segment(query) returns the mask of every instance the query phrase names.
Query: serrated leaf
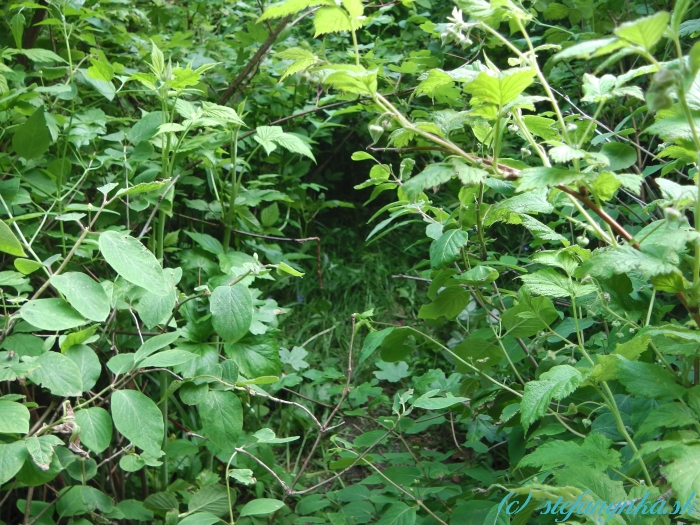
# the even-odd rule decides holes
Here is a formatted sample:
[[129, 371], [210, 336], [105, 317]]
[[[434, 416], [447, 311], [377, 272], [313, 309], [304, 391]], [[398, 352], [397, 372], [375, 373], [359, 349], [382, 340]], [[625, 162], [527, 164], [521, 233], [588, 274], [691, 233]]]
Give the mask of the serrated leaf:
[[529, 68], [523, 68], [519, 69], [513, 69], [501, 72], [497, 75], [489, 72], [482, 72], [473, 82], [469, 83], [464, 86], [464, 91], [475, 97], [481, 102], [490, 103], [502, 107], [516, 99], [534, 80], [535, 71]]
[[520, 276], [520, 278], [528, 288], [536, 295], [559, 298], [564, 297], [572, 297], [576, 298], [596, 292], [597, 288], [595, 285], [585, 284], [578, 283], [552, 269], [544, 269], [531, 274]]
[[673, 375], [665, 369], [655, 364], [627, 360], [621, 356], [617, 356], [617, 378], [631, 394], [655, 399], [666, 400], [680, 399], [686, 390], [677, 383]]
[[527, 302], [522, 302], [515, 306], [504, 311], [501, 317], [501, 321], [508, 331], [508, 335], [515, 337], [529, 337], [536, 334], [558, 319], [558, 315], [551, 300], [546, 297], [536, 297]]
[[661, 11], [649, 16], [625, 23], [616, 28], [614, 32], [617, 36], [648, 51], [652, 49], [656, 43], [660, 40], [668, 26], [670, 15], [666, 11]]
[[341, 9], [337, 7], [322, 7], [316, 11], [313, 22], [315, 30], [314, 37], [329, 33], [340, 32], [348, 32], [352, 31], [352, 22], [346, 13]]
[[116, 195], [117, 197], [121, 196], [132, 195], [138, 194], [147, 193], [159, 190], [164, 187], [168, 185], [171, 179], [163, 179], [165, 180], [156, 181], [145, 183], [141, 183], [131, 187], [127, 188], [123, 188], [118, 191]]
[[520, 404], [521, 414], [521, 422], [526, 429], [533, 423], [545, 415], [552, 399], [559, 401], [571, 394], [582, 384], [586, 377], [581, 371], [569, 365], [557, 365], [541, 375], [539, 380], [528, 382], [525, 386], [523, 397]]
[[268, 19], [279, 18], [294, 14], [304, 9], [320, 5], [329, 5], [332, 3], [328, 0], [287, 0], [289, 1], [280, 2], [267, 8], [263, 14], [257, 21], [260, 22]]
[[245, 485], [251, 485], [255, 484], [257, 480], [253, 475], [253, 471], [249, 469], [230, 469], [228, 475], [232, 478], [238, 482]]
[[466, 245], [468, 237], [467, 232], [457, 229], [446, 231], [438, 240], [432, 242], [430, 248], [430, 256], [431, 268], [436, 269], [453, 263], [458, 259], [461, 248]]

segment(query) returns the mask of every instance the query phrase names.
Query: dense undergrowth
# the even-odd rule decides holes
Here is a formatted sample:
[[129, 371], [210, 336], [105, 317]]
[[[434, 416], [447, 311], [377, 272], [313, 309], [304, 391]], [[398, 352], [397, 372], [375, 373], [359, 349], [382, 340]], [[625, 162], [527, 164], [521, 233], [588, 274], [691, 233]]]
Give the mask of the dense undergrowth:
[[101, 523], [378, 525], [604, 523], [659, 525], [700, 521], [700, 436], [700, 180], [697, 174], [700, 126], [700, 6], [685, 0], [672, 5], [648, 0], [429, 1], [289, 0], [274, 5], [226, 1], [42, 0], [0, 5], [4, 31], [0, 36], [0, 299], [0, 523], [32, 525]]

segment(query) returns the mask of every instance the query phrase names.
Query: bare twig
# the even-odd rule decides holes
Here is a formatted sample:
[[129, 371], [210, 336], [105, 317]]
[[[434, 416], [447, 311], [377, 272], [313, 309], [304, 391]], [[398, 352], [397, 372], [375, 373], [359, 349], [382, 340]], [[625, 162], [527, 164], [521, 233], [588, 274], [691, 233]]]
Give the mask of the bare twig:
[[257, 66], [282, 31], [292, 19], [292, 15], [288, 15], [280, 21], [276, 28], [269, 36], [232, 82], [224, 93], [218, 100], [218, 104], [223, 105], [227, 103], [236, 92], [240, 86]]

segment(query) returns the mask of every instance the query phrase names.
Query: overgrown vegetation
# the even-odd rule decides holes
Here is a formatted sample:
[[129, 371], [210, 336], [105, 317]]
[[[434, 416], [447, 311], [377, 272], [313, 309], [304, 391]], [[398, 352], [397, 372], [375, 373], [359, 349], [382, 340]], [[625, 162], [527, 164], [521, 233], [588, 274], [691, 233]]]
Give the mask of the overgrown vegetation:
[[[405, 0], [385, 4], [348, 0], [287, 0], [280, 3], [45, 0], [4, 5], [0, 14], [6, 30], [0, 37], [0, 225], [2, 328], [0, 335], [0, 524], [158, 523], [168, 525], [329, 523], [335, 525], [617, 523], [657, 525], [700, 521], [700, 509], [685, 505], [700, 491], [700, 181], [700, 42], [700, 6], [691, 2], [617, 1]], [[588, 513], [550, 510], [561, 501], [645, 505], [646, 513], [599, 505]]]

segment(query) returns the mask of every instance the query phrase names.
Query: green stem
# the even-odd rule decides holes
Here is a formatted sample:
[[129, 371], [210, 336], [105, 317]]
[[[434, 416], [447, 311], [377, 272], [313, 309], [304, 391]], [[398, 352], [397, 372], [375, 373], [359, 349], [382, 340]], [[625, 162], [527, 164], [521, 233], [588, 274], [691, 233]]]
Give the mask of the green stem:
[[238, 195], [240, 181], [238, 179], [236, 171], [237, 159], [237, 146], [239, 127], [236, 127], [233, 133], [230, 154], [231, 163], [230, 174], [230, 181], [231, 187], [229, 195], [229, 203], [224, 225], [225, 227], [223, 242], [224, 251], [229, 251], [233, 223], [235, 216], [235, 201]]

